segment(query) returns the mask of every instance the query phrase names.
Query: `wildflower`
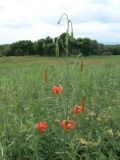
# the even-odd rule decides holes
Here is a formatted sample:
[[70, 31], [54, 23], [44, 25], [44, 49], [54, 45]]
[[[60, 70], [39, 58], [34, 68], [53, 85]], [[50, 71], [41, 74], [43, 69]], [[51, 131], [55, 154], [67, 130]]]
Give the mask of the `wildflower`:
[[48, 126], [47, 122], [37, 122], [36, 127], [38, 131], [43, 132], [48, 128]]
[[61, 122], [61, 127], [66, 131], [76, 128], [76, 123], [72, 120], [68, 121], [64, 120]]
[[59, 94], [63, 92], [63, 87], [61, 86], [53, 86], [52, 88], [52, 92], [55, 94]]
[[85, 95], [82, 100], [82, 103], [79, 105], [75, 105], [75, 107], [73, 109], [74, 114], [78, 115], [83, 112], [85, 111]]
[[74, 114], [75, 114], [79, 115], [82, 111], [83, 113], [83, 107], [78, 105], [75, 105], [75, 107], [73, 109]]
[[113, 132], [111, 128], [107, 130], [107, 133], [111, 136], [113, 136]]

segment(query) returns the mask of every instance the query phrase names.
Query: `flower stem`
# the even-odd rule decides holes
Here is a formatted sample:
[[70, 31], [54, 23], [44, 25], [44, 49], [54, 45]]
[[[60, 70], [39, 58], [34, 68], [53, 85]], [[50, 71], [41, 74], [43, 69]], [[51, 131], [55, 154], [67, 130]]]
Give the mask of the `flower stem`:
[[[67, 121], [69, 106], [69, 59], [68, 61], [69, 53], [68, 48], [69, 34], [69, 26], [71, 23], [71, 28], [72, 26], [71, 21], [69, 19], [68, 15], [65, 13], [63, 13], [60, 18], [58, 22], [58, 25], [60, 23], [63, 16], [66, 16], [67, 20], [67, 27], [65, 41], [65, 47], [63, 47], [65, 51], [66, 55], [66, 68], [67, 72], [66, 70], [67, 74], [66, 72], [67, 77], [66, 75], [67, 79], [66, 77], [67, 84], [66, 82], [67, 87], [66, 85], [67, 95], [66, 110], [65, 117]], [[72, 27], [72, 32], [73, 32], [73, 28]]]

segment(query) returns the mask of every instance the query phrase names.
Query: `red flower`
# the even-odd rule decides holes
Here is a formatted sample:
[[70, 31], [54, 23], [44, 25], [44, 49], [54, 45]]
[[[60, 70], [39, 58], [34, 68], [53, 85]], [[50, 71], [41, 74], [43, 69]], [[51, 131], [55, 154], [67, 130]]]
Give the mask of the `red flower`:
[[83, 113], [83, 107], [78, 105], [75, 105], [75, 107], [73, 109], [74, 114], [78, 114], [77, 115], [81, 113], [82, 111]]
[[72, 120], [68, 121], [64, 120], [61, 122], [61, 127], [66, 131], [71, 130], [69, 129], [74, 129], [76, 126], [75, 122]]
[[59, 94], [63, 92], [63, 87], [61, 86], [53, 86], [52, 89], [52, 93], [57, 94]]
[[43, 132], [48, 128], [48, 126], [47, 122], [37, 122], [36, 127], [38, 131]]
[[75, 107], [73, 109], [74, 114], [78, 115], [83, 112], [85, 111], [85, 97], [83, 97], [82, 102], [80, 105], [75, 105]]

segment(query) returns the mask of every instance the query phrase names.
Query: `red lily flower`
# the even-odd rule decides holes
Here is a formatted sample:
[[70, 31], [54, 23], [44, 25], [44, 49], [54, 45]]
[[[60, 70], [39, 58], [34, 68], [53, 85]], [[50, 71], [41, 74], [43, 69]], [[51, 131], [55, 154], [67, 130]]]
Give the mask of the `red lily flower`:
[[66, 131], [76, 128], [76, 123], [72, 120], [68, 121], [64, 120], [61, 122], [61, 127]]
[[59, 94], [63, 92], [63, 87], [61, 86], [53, 86], [52, 88], [52, 92], [55, 94]]
[[85, 95], [82, 100], [82, 103], [79, 105], [75, 105], [75, 107], [73, 109], [74, 114], [78, 115], [83, 112], [85, 111]]
[[47, 83], [48, 83], [48, 70], [49, 69], [45, 68], [44, 77], [44, 82]]
[[48, 128], [48, 126], [47, 122], [37, 122], [36, 127], [38, 131], [43, 132]]
[[74, 114], [75, 114], [79, 115], [82, 111], [83, 113], [83, 107], [78, 105], [75, 105], [75, 107], [73, 109]]

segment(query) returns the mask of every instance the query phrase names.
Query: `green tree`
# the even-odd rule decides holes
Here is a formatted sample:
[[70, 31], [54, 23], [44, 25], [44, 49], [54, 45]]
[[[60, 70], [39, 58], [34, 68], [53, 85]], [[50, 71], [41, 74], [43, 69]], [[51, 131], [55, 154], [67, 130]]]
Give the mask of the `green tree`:
[[41, 39], [37, 41], [34, 43], [35, 54], [38, 55], [43, 56], [44, 54], [44, 50], [43, 45], [45, 42], [45, 40], [43, 39]]
[[88, 38], [83, 38], [81, 44], [81, 51], [84, 56], [88, 56], [92, 54], [91, 47], [91, 40]]
[[8, 52], [7, 55], [9, 56], [13, 55], [11, 56], [20, 56], [29, 55], [33, 55], [34, 53], [34, 51], [33, 42], [29, 40], [22, 40], [24, 41], [19, 41], [12, 44], [11, 44]]

